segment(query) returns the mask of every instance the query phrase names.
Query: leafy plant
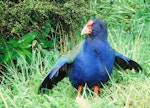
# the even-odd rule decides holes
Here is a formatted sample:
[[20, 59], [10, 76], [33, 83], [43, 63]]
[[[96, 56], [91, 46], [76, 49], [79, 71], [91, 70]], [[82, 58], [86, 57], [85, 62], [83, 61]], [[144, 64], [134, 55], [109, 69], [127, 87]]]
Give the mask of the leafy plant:
[[2, 43], [1, 42], [0, 50], [1, 48], [0, 53], [0, 62], [3, 63], [10, 63], [12, 61], [19, 61], [17, 60], [21, 61], [22, 56], [26, 58], [30, 59], [31, 55], [32, 56], [30, 47], [31, 47], [32, 44], [31, 44], [33, 40], [34, 40], [38, 33], [35, 31], [30, 31], [30, 32], [26, 34], [23, 36], [21, 37], [23, 38], [16, 40], [18, 39], [10, 39], [9, 41], [5, 40], [7, 39], [1, 36], [1, 39], [0, 39]]
[[51, 31], [52, 34], [53, 30], [54, 29], [52, 29], [50, 20], [46, 20], [48, 21], [45, 21], [45, 23], [42, 29], [41, 28], [41, 33], [39, 34], [37, 39], [38, 43], [41, 43], [42, 48], [51, 48], [53, 44], [50, 40], [49, 42], [49, 37], [48, 37]]
[[[47, 49], [52, 47], [52, 42], [50, 42], [47, 38], [50, 32], [51, 24], [50, 26], [50, 22], [51, 21], [47, 20], [44, 25], [40, 32], [38, 32], [34, 30], [32, 30], [28, 33], [24, 35], [20, 38], [18, 39], [14, 39], [12, 38], [8, 40], [4, 37], [6, 36], [1, 36], [0, 39], [1, 43], [0, 44], [0, 62], [1, 64], [5, 63], [3, 64], [8, 64], [12, 62], [15, 62], [17, 65], [22, 64], [23, 64], [23, 58], [25, 58], [29, 64], [30, 60], [31, 56], [32, 58], [32, 48], [36, 47], [37, 42], [39, 46], [41, 46], [42, 49]], [[45, 53], [47, 52], [41, 51]]]

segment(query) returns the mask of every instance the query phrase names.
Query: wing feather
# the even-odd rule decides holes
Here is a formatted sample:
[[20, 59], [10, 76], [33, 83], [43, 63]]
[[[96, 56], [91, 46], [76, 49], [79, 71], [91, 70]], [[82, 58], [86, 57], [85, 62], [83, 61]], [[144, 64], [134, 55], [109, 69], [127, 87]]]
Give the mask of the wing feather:
[[117, 52], [116, 51], [115, 60], [115, 66], [120, 67], [124, 70], [127, 69], [131, 69], [129, 70], [134, 69], [137, 71], [141, 71], [140, 70], [142, 71], [142, 67], [136, 62], [121, 54]]
[[47, 89], [52, 89], [54, 85], [55, 85], [60, 81], [66, 76], [68, 75], [68, 70], [70, 67], [76, 56], [82, 49], [82, 45], [84, 41], [83, 41], [80, 43], [71, 50], [66, 53], [67, 54], [62, 55], [62, 57], [58, 59], [54, 66], [52, 67], [50, 71], [46, 76], [41, 83], [39, 87], [38, 93], [43, 93], [45, 91], [45, 87]]

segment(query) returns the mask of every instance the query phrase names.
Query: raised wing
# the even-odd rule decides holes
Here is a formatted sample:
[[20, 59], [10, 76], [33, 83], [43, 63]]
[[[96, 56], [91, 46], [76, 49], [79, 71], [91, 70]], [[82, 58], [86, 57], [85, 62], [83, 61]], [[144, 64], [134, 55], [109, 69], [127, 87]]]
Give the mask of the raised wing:
[[84, 41], [83, 41], [80, 43], [71, 50], [66, 53], [67, 54], [62, 55], [62, 57], [58, 59], [54, 66], [52, 67], [50, 71], [46, 76], [41, 83], [39, 87], [39, 89], [38, 93], [41, 93], [45, 91], [45, 89], [52, 89], [54, 85], [55, 85], [60, 81], [66, 76], [67, 76], [68, 69], [69, 69], [76, 56], [82, 49], [82, 45]]
[[46, 90], [43, 88], [52, 89], [54, 85], [55, 85], [64, 78], [67, 74], [67, 69], [69, 65], [68, 62], [68, 60], [63, 59], [65, 60], [59, 59], [58, 60], [55, 65], [54, 65], [50, 71], [43, 80], [39, 87], [39, 93], [43, 92]]
[[137, 71], [141, 71], [140, 70], [142, 71], [142, 67], [136, 62], [125, 56], [117, 52], [115, 52], [115, 66], [120, 67], [124, 70], [127, 69], [131, 69], [129, 70], [134, 69]]

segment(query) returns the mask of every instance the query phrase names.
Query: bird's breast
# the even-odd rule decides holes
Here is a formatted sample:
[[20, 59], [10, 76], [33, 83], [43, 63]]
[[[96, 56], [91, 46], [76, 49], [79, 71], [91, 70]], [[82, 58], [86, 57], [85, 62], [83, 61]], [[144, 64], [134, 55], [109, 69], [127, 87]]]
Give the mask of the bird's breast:
[[108, 79], [108, 72], [111, 73], [112, 68], [114, 60], [114, 58], [111, 50], [110, 49], [109, 44], [107, 47], [107, 44], [103, 43], [98, 44], [94, 45], [94, 43], [90, 44], [86, 44], [85, 42], [85, 44], [82, 51], [77, 55], [73, 63], [71, 71], [69, 73], [69, 77], [74, 86], [75, 85], [77, 84], [73, 84], [76, 82], [81, 83], [79, 82], [93, 84], [92, 82], [98, 83], [102, 82], [106, 82]]

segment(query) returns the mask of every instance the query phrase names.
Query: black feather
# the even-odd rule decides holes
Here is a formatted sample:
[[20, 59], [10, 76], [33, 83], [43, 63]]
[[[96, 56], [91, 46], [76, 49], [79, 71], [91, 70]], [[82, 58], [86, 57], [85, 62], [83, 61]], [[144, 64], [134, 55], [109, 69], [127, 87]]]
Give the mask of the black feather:
[[66, 64], [62, 66], [59, 70], [53, 77], [53, 78], [50, 79], [49, 75], [50, 77], [50, 73], [48, 73], [46, 77], [44, 79], [39, 87], [39, 89], [38, 93], [43, 93], [47, 90], [45, 89], [52, 89], [54, 86], [55, 85], [65, 77], [67, 76], [67, 67], [69, 67], [69, 64]]
[[120, 67], [124, 70], [128, 69], [132, 70], [130, 69], [135, 69], [136, 71], [140, 71], [141, 70], [142, 72], [142, 67], [136, 62], [132, 60], [130, 60], [127, 62], [123, 59], [117, 56], [115, 58], [115, 66]]

